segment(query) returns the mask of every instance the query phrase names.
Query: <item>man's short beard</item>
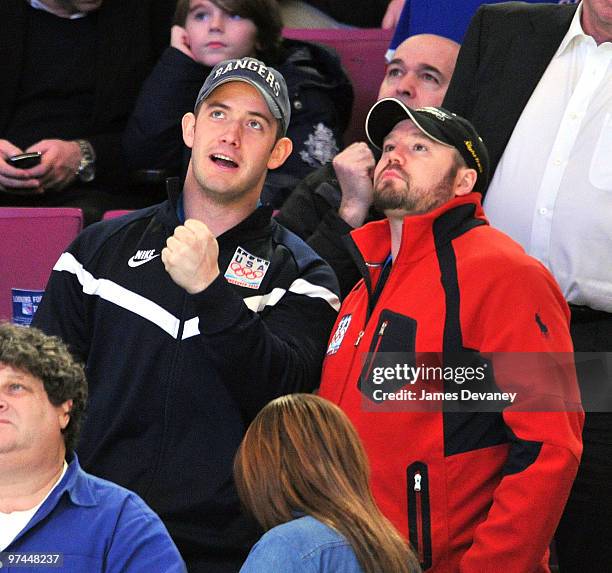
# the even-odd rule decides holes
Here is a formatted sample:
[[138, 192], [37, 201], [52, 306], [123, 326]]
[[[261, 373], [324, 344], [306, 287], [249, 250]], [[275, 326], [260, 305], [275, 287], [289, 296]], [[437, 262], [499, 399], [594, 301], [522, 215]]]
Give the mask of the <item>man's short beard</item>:
[[426, 213], [449, 201], [452, 197], [453, 185], [459, 166], [455, 163], [438, 183], [434, 184], [427, 188], [413, 186], [409, 175], [405, 174], [405, 189], [399, 189], [394, 186], [394, 179], [385, 179], [374, 189], [373, 206], [381, 212], [399, 210], [412, 214], [419, 214]]

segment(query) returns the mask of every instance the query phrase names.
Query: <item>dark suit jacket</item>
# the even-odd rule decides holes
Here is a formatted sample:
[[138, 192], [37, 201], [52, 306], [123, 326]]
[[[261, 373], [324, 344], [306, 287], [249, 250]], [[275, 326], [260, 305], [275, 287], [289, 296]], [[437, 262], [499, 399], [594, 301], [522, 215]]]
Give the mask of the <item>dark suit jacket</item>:
[[[99, 34], [96, 95], [92, 107], [90, 124], [81, 137], [92, 142], [97, 155], [96, 166], [97, 174], [103, 178], [112, 180], [125, 174], [121, 154], [121, 136], [139, 91], [141, 85], [170, 39], [169, 30], [174, 7], [174, 0], [105, 0], [99, 11]], [[18, 94], [23, 64], [27, 3], [23, 0], [0, 0], [0, 139], [6, 128]]]
[[492, 176], [517, 122], [524, 108], [566, 33], [576, 10], [577, 5], [528, 4], [517, 2], [508, 2], [502, 4], [481, 6], [470, 23], [443, 106], [471, 121], [485, 142], [489, 152]]

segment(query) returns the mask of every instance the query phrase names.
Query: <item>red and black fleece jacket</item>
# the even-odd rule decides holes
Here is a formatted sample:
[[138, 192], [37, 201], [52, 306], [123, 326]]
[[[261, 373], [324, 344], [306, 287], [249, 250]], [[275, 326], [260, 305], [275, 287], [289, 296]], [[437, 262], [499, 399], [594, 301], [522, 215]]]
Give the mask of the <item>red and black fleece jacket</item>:
[[[320, 394], [338, 404], [349, 415], [363, 441], [371, 463], [373, 492], [382, 510], [418, 551], [424, 571], [473, 573], [492, 572], [518, 573], [547, 571], [548, 547], [567, 499], [580, 460], [583, 416], [571, 355], [568, 307], [552, 275], [510, 238], [487, 224], [477, 195], [457, 198], [427, 214], [405, 217], [400, 249], [388, 272], [382, 270], [391, 250], [388, 220], [373, 222], [351, 233], [353, 253], [363, 277], [344, 302], [331, 337], [323, 370]], [[374, 384], [370, 375], [374, 365], [389, 353], [400, 353], [415, 365], [423, 353], [439, 353], [446, 365], [460, 361], [488, 366], [487, 386], [502, 391], [516, 390], [516, 400], [492, 411], [454, 406], [454, 402], [442, 401], [438, 408], [408, 408], [374, 398], [376, 389], [407, 390], [412, 385], [399, 381]], [[450, 380], [430, 389], [459, 391], [460, 387]], [[551, 369], [555, 357], [571, 362]]]

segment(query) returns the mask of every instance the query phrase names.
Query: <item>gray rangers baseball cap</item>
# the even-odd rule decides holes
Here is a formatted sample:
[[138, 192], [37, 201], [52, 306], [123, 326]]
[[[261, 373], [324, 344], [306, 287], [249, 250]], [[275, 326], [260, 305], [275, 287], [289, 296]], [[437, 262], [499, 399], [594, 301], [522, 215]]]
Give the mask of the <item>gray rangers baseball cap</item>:
[[222, 61], [215, 66], [207, 77], [197, 96], [194, 111], [198, 109], [199, 105], [219, 86], [228, 82], [241, 81], [250, 84], [260, 92], [272, 114], [280, 122], [283, 135], [286, 133], [290, 120], [291, 111], [286, 82], [282, 74], [275, 69], [266, 65], [260, 60], [250, 57]]
[[469, 167], [476, 170], [478, 174], [474, 190], [482, 193], [486, 188], [489, 177], [489, 158], [487, 149], [483, 141], [469, 121], [441, 107], [426, 107], [415, 109], [407, 107], [404, 103], [395, 98], [384, 98], [375, 103], [370, 110], [366, 119], [366, 133], [371, 143], [381, 150], [385, 137], [392, 131], [396, 124], [404, 120], [409, 119], [429, 138], [444, 145], [456, 148]]

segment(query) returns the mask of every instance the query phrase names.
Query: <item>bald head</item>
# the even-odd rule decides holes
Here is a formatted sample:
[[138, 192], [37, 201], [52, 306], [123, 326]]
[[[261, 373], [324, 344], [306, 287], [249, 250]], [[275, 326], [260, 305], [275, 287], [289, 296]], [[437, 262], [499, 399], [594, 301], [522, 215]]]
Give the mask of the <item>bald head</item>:
[[449, 39], [440, 36], [429, 34], [421, 34], [410, 37], [400, 44], [395, 51], [393, 58], [387, 67], [384, 79], [379, 91], [378, 98], [395, 97], [411, 107], [440, 106], [446, 93], [455, 65], [460, 45]]
[[582, 27], [587, 34], [593, 37], [598, 45], [604, 42], [612, 41], [612, 0], [582, 0]]

